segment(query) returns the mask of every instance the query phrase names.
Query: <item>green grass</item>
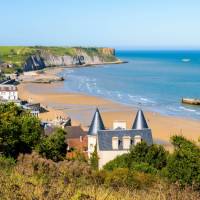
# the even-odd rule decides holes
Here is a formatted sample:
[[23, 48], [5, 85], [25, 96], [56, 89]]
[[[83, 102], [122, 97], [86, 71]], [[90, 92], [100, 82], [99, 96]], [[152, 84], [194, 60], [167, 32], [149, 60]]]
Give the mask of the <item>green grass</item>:
[[83, 53], [83, 52], [92, 57], [96, 56], [100, 58], [106, 62], [116, 61], [117, 60], [115, 56], [110, 54], [107, 54], [102, 51], [102, 48], [93, 48], [73, 47], [67, 47], [39, 46], [0, 46], [0, 62], [4, 62], [6, 63], [13, 64], [15, 68], [9, 69], [4, 69], [3, 72], [7, 73], [11, 73], [17, 70], [18, 69], [22, 69], [25, 62], [27, 58], [31, 55], [44, 53], [48, 53], [53, 55], [56, 56], [62, 56], [66, 55], [73, 56], [78, 55]]
[[24, 63], [28, 56], [35, 53], [36, 51], [36, 49], [30, 47], [16, 46], [0, 46], [0, 59], [1, 61], [15, 65], [17, 67], [22, 67]]

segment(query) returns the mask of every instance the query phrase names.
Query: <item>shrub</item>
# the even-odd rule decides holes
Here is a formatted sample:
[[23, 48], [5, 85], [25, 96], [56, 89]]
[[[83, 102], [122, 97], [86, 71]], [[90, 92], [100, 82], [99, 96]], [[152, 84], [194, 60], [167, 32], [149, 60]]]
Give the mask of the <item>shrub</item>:
[[148, 146], [145, 142], [141, 142], [132, 148], [130, 152], [117, 157], [113, 160], [108, 163], [104, 166], [104, 169], [109, 170], [113, 170], [117, 168], [127, 168], [136, 170], [155, 174], [157, 171], [165, 167], [167, 163], [167, 160], [168, 154], [162, 146], [158, 145], [154, 145]]
[[95, 149], [91, 156], [90, 160], [90, 164], [91, 166], [94, 170], [98, 170], [98, 163], [99, 159], [97, 151], [97, 147], [95, 144]]
[[43, 138], [37, 148], [37, 151], [42, 155], [49, 159], [51, 159], [54, 161], [59, 161], [64, 159], [66, 155], [67, 147], [66, 143], [65, 142], [65, 136], [66, 134], [64, 130], [60, 129], [56, 129], [50, 136], [46, 137]]
[[133, 162], [131, 168], [132, 169], [136, 171], [147, 173], [153, 174], [157, 174], [158, 170], [152, 166], [147, 163], [138, 163], [134, 162], [136, 163]]
[[113, 160], [107, 163], [104, 167], [105, 170], [107, 170], [111, 171], [117, 168], [128, 168], [129, 158], [129, 154], [124, 154], [120, 156], [118, 156]]
[[194, 143], [185, 139], [184, 137], [180, 136], [173, 136], [171, 139], [175, 149], [172, 155], [170, 155], [167, 165], [167, 175], [170, 180], [176, 182], [174, 181], [179, 181], [179, 183], [183, 186], [188, 184], [192, 185], [193, 184], [200, 186], [200, 148]]
[[52, 160], [48, 160], [43, 158], [35, 152], [31, 153], [33, 154], [20, 154], [17, 159], [17, 164], [15, 168], [18, 173], [24, 174], [28, 176], [33, 176], [35, 175], [39, 177], [46, 176], [50, 177], [51, 176], [56, 176], [57, 173], [58, 175], [58, 170], [56, 170], [56, 162], [55, 164]]
[[133, 166], [132, 165], [131, 162], [143, 163], [147, 163], [151, 166], [159, 170], [166, 166], [167, 160], [168, 152], [166, 152], [164, 148], [160, 145], [152, 144], [154, 145], [148, 146], [145, 142], [141, 142], [131, 149], [131, 151], [129, 155], [130, 156], [129, 161], [129, 165]]
[[130, 189], [140, 188], [144, 188], [148, 187], [154, 183], [155, 179], [150, 175], [144, 173], [138, 172], [133, 171], [126, 168], [118, 168], [107, 174], [106, 178], [105, 179], [105, 184], [114, 188], [127, 187]]
[[7, 158], [4, 156], [0, 156], [0, 170], [7, 170], [5, 171], [12, 169], [15, 165], [16, 164], [14, 159], [10, 157], [11, 158]]

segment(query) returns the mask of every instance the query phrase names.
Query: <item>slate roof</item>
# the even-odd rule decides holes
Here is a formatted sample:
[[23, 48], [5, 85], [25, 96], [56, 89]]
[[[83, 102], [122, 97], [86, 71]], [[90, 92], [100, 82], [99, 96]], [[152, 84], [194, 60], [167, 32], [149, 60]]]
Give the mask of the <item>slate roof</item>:
[[132, 129], [136, 129], [139, 130], [144, 129], [148, 129], [148, 126], [142, 110], [140, 110], [142, 109], [138, 110], [135, 120], [133, 124]]
[[88, 132], [88, 135], [97, 135], [98, 131], [101, 130], [105, 130], [105, 129], [102, 118], [101, 117], [100, 113], [98, 109], [98, 107], [96, 110], [92, 121]]
[[[102, 151], [111, 151], [111, 150], [115, 151], [124, 150], [123, 147], [123, 136], [130, 136], [131, 138], [132, 144], [134, 144], [134, 136], [139, 135], [141, 136], [142, 140], [143, 140], [149, 145], [151, 145], [153, 142], [152, 136], [151, 129], [145, 129], [141, 130], [104, 130], [98, 131], [98, 142], [99, 150]], [[112, 147], [112, 137], [118, 137], [119, 139], [119, 146], [118, 150], [113, 150]]]

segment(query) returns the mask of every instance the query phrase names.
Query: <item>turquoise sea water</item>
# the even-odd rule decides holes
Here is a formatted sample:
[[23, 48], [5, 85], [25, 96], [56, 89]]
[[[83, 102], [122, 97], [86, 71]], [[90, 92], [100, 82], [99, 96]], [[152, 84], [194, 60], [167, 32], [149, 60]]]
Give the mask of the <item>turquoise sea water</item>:
[[73, 69], [66, 69], [62, 74], [66, 79], [64, 85], [64, 87], [59, 90], [70, 92], [77, 92], [104, 97], [112, 100], [130, 105], [134, 107], [141, 107], [146, 110], [158, 112], [167, 115], [179, 116], [188, 118], [200, 119], [200, 106], [189, 106], [181, 104], [181, 97], [196, 98], [200, 98], [200, 51], [117, 51], [116, 55], [123, 60], [129, 61], [125, 64], [113, 65]]

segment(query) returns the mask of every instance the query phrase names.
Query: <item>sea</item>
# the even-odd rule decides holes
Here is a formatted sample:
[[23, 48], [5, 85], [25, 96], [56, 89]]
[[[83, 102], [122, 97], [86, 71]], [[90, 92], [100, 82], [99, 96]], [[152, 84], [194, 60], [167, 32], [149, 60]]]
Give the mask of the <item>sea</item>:
[[59, 90], [66, 92], [74, 92], [97, 96], [112, 100], [124, 104], [137, 108], [141, 108], [147, 111], [156, 112], [165, 115], [196, 119], [196, 120], [200, 120], [200, 106], [196, 106], [186, 105], [181, 103], [181, 98], [200, 98], [200, 51], [132, 51], [118, 50], [115, 55], [122, 60], [128, 62], [122, 64], [104, 65], [93, 67], [70, 69], [65, 69], [60, 75], [64, 76], [65, 79], [64, 84]]

